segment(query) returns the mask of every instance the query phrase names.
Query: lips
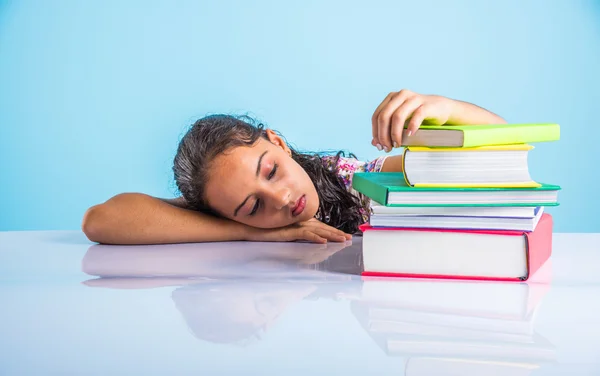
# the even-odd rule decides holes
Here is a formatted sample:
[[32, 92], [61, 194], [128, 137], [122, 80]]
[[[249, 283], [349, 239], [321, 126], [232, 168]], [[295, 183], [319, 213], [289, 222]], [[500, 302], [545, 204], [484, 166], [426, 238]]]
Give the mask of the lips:
[[304, 195], [297, 200], [294, 206], [291, 211], [292, 211], [292, 216], [297, 216], [301, 214], [304, 210], [306, 205], [306, 196]]

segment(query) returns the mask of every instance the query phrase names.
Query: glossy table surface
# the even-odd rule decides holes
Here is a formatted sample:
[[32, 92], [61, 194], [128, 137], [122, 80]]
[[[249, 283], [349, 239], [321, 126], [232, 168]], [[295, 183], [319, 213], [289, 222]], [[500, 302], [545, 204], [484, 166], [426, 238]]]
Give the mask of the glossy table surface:
[[553, 257], [529, 283], [468, 282], [396, 279], [361, 279], [361, 237], [344, 244], [319, 245], [304, 243], [217, 243], [147, 246], [108, 246], [91, 244], [80, 232], [48, 232], [0, 232], [0, 375], [218, 375], [222, 374], [275, 375], [317, 374], [406, 375], [600, 375], [600, 234], [554, 234]]

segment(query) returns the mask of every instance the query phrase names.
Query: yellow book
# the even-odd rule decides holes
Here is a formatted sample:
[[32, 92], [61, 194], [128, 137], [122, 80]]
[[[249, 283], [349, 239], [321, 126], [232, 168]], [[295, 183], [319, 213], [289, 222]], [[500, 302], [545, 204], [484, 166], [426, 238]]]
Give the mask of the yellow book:
[[527, 144], [515, 144], [513, 145], [485, 146], [468, 148], [445, 148], [407, 147], [402, 156], [402, 163], [406, 184], [413, 187], [458, 188], [539, 188], [541, 184], [533, 180], [530, 175], [528, 165], [528, 154], [534, 147]]

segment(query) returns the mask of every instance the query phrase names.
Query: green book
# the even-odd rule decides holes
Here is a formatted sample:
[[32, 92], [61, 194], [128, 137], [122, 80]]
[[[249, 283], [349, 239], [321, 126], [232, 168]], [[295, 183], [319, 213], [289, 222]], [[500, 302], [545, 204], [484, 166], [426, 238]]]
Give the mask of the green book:
[[560, 137], [560, 128], [558, 124], [546, 123], [538, 124], [509, 124], [487, 125], [421, 125], [418, 131], [409, 137], [406, 130], [404, 130], [402, 141], [402, 146], [445, 147], [471, 147], [501, 145], [524, 144], [557, 141]]
[[441, 206], [445, 207], [460, 206], [557, 206], [559, 186], [542, 183], [540, 187], [530, 188], [480, 188], [412, 187], [407, 185], [403, 173], [393, 172], [381, 172], [379, 173], [355, 173], [353, 178], [352, 187], [357, 191], [383, 205], [393, 207], [408, 207]]

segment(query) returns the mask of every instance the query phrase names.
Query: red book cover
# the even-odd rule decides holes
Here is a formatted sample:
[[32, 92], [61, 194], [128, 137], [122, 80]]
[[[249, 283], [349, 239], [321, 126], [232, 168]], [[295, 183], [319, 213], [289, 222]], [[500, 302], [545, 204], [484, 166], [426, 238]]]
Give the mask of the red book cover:
[[508, 278], [477, 276], [459, 276], [414, 274], [394, 273], [388, 273], [364, 271], [362, 276], [379, 277], [395, 277], [418, 278], [450, 279], [473, 280], [506, 281], [525, 281], [535, 274], [546, 261], [550, 258], [552, 250], [552, 240], [553, 220], [550, 214], [544, 213], [538, 224], [533, 232], [505, 231], [471, 230], [439, 229], [409, 228], [374, 228], [367, 224], [360, 226], [361, 231], [413, 231], [436, 232], [457, 232], [486, 234], [492, 236], [525, 236], [525, 250], [527, 261], [527, 274], [522, 278]]

